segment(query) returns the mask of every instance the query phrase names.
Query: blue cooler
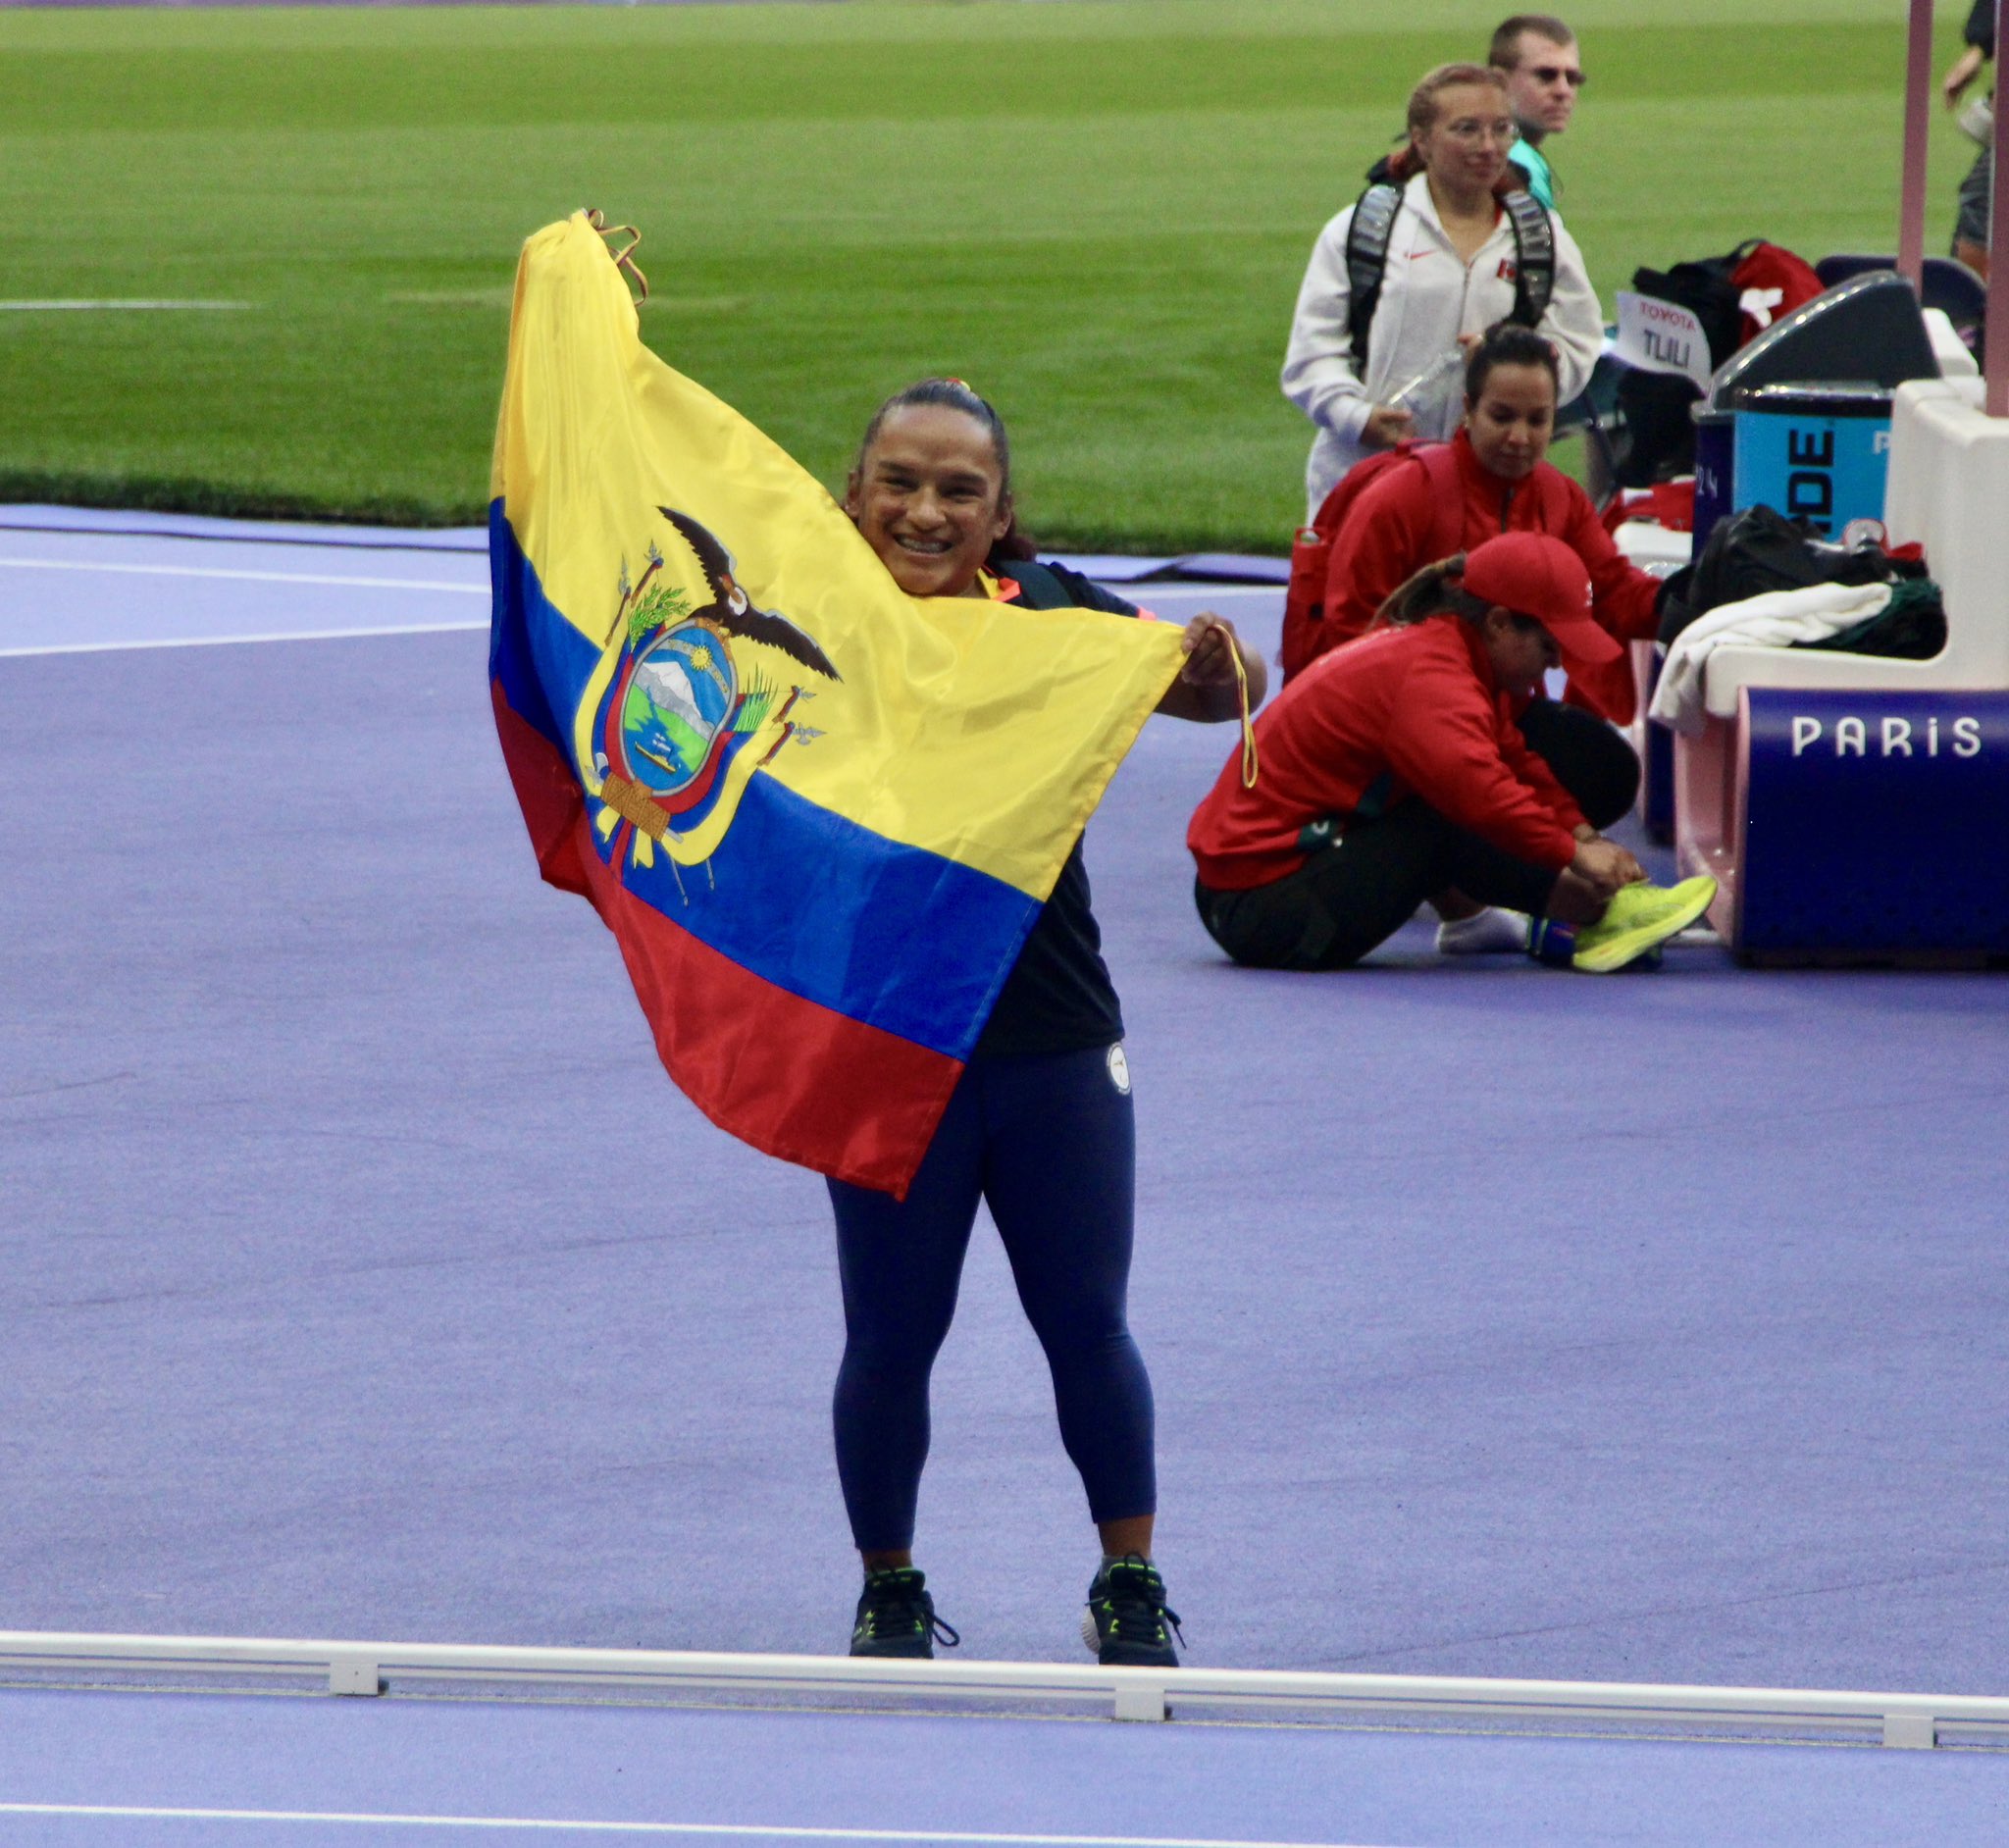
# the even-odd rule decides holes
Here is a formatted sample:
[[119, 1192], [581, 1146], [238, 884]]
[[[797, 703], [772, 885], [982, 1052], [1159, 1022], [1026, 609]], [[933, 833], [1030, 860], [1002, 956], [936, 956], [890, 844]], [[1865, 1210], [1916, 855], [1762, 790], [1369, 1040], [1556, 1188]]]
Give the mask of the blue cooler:
[[1892, 393], [1888, 388], [1867, 385], [1776, 384], [1740, 390], [1734, 396], [1733, 463], [1730, 504], [1735, 510], [1762, 503], [1807, 526], [1818, 538], [1838, 539], [1852, 520], [1882, 519], [1888, 462]]

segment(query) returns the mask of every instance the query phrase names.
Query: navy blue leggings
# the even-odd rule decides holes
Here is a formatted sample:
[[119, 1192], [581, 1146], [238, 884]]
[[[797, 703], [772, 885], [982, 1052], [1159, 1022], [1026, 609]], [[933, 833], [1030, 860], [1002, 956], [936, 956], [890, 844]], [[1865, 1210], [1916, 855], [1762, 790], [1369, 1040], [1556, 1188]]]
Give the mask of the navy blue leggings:
[[1155, 1513], [1154, 1412], [1150, 1380], [1125, 1319], [1133, 1233], [1134, 1121], [1126, 1075], [1119, 1089], [1108, 1050], [980, 1061], [966, 1068], [905, 1201], [831, 1180], [848, 1339], [833, 1400], [838, 1465], [854, 1541], [861, 1551], [895, 1551], [911, 1547], [919, 1481], [929, 1443], [928, 1376], [953, 1316], [960, 1274], [980, 1197], [991, 1206], [1024, 1309], [1050, 1361], [1063, 1445], [1084, 1480], [1092, 1517], [1099, 1522]]

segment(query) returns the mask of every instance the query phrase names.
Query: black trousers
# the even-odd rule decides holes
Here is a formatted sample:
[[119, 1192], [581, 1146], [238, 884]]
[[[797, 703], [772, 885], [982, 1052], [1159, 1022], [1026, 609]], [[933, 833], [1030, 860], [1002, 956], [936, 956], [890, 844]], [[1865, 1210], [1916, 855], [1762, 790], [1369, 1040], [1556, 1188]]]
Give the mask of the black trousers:
[[[1346, 833], [1314, 853], [1300, 870], [1267, 886], [1242, 891], [1217, 891], [1196, 882], [1196, 903], [1209, 933], [1237, 961], [1251, 966], [1330, 970], [1354, 964], [1402, 925], [1424, 899], [1451, 887], [1483, 903], [1538, 914], [1545, 910], [1557, 876], [1553, 870], [1515, 857], [1457, 825], [1413, 796], [1376, 817], [1350, 819]], [[1638, 764], [1627, 743], [1604, 721], [1578, 709], [1540, 699], [1524, 715], [1521, 730], [1596, 828], [1606, 828], [1630, 806], [1638, 784]]]
[[899, 1550], [912, 1544], [919, 1486], [930, 1438], [929, 1376], [954, 1312], [964, 1259], [980, 1199], [990, 1205], [1024, 1309], [1049, 1360], [1062, 1443], [1081, 1474], [1094, 1521], [1149, 1514], [1156, 1507], [1153, 1394], [1145, 1363], [1127, 1326], [1126, 1302], [1133, 1242], [1135, 1131], [1127, 1068], [1114, 1061], [1112, 1047], [1067, 1053], [976, 1059], [967, 1065], [905, 1199], [831, 1180], [848, 1342], [833, 1400], [837, 1459], [854, 1542], [861, 1551]]
[[1585, 710], [1546, 698], [1536, 698], [1520, 717], [1520, 728], [1528, 746], [1542, 757], [1594, 828], [1604, 832], [1629, 811], [1637, 797], [1641, 776], [1639, 760], [1628, 741], [1606, 721]]

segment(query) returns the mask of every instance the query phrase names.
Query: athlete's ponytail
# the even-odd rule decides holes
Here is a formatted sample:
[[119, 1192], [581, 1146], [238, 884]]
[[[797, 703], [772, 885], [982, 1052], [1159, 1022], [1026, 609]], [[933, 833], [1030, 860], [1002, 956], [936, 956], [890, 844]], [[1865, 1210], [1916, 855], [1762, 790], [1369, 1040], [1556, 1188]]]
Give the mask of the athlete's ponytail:
[[1374, 627], [1410, 627], [1439, 613], [1453, 612], [1473, 620], [1482, 620], [1487, 606], [1464, 592], [1459, 583], [1466, 569], [1466, 553], [1460, 552], [1422, 567], [1390, 593], [1376, 612]]
[[[1467, 571], [1468, 555], [1461, 552], [1423, 567], [1389, 594], [1377, 611], [1373, 627], [1411, 627], [1438, 614], [1450, 613], [1476, 627], [1482, 627], [1494, 605], [1487, 599], [1464, 590], [1462, 581]], [[1544, 626], [1535, 618], [1512, 609], [1505, 611], [1517, 631], [1538, 630]], [[1542, 540], [1556, 545], [1561, 541]]]

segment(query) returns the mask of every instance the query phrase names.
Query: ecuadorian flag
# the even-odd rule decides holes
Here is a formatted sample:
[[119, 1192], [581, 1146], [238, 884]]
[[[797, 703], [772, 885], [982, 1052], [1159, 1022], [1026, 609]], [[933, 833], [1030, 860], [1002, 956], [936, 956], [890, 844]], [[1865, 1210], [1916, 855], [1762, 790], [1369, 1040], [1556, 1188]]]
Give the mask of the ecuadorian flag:
[[616, 937], [668, 1072], [712, 1120], [760, 1149], [859, 1184], [902, 1195], [1042, 903], [1112, 773], [1182, 662], [1177, 629], [1088, 611], [1030, 612], [983, 599], [906, 597], [825, 490], [756, 429], [644, 347], [627, 283], [592, 220], [580, 213], [530, 237], [519, 264], [491, 488], [491, 695], [503, 751], [544, 879], [588, 898]]

